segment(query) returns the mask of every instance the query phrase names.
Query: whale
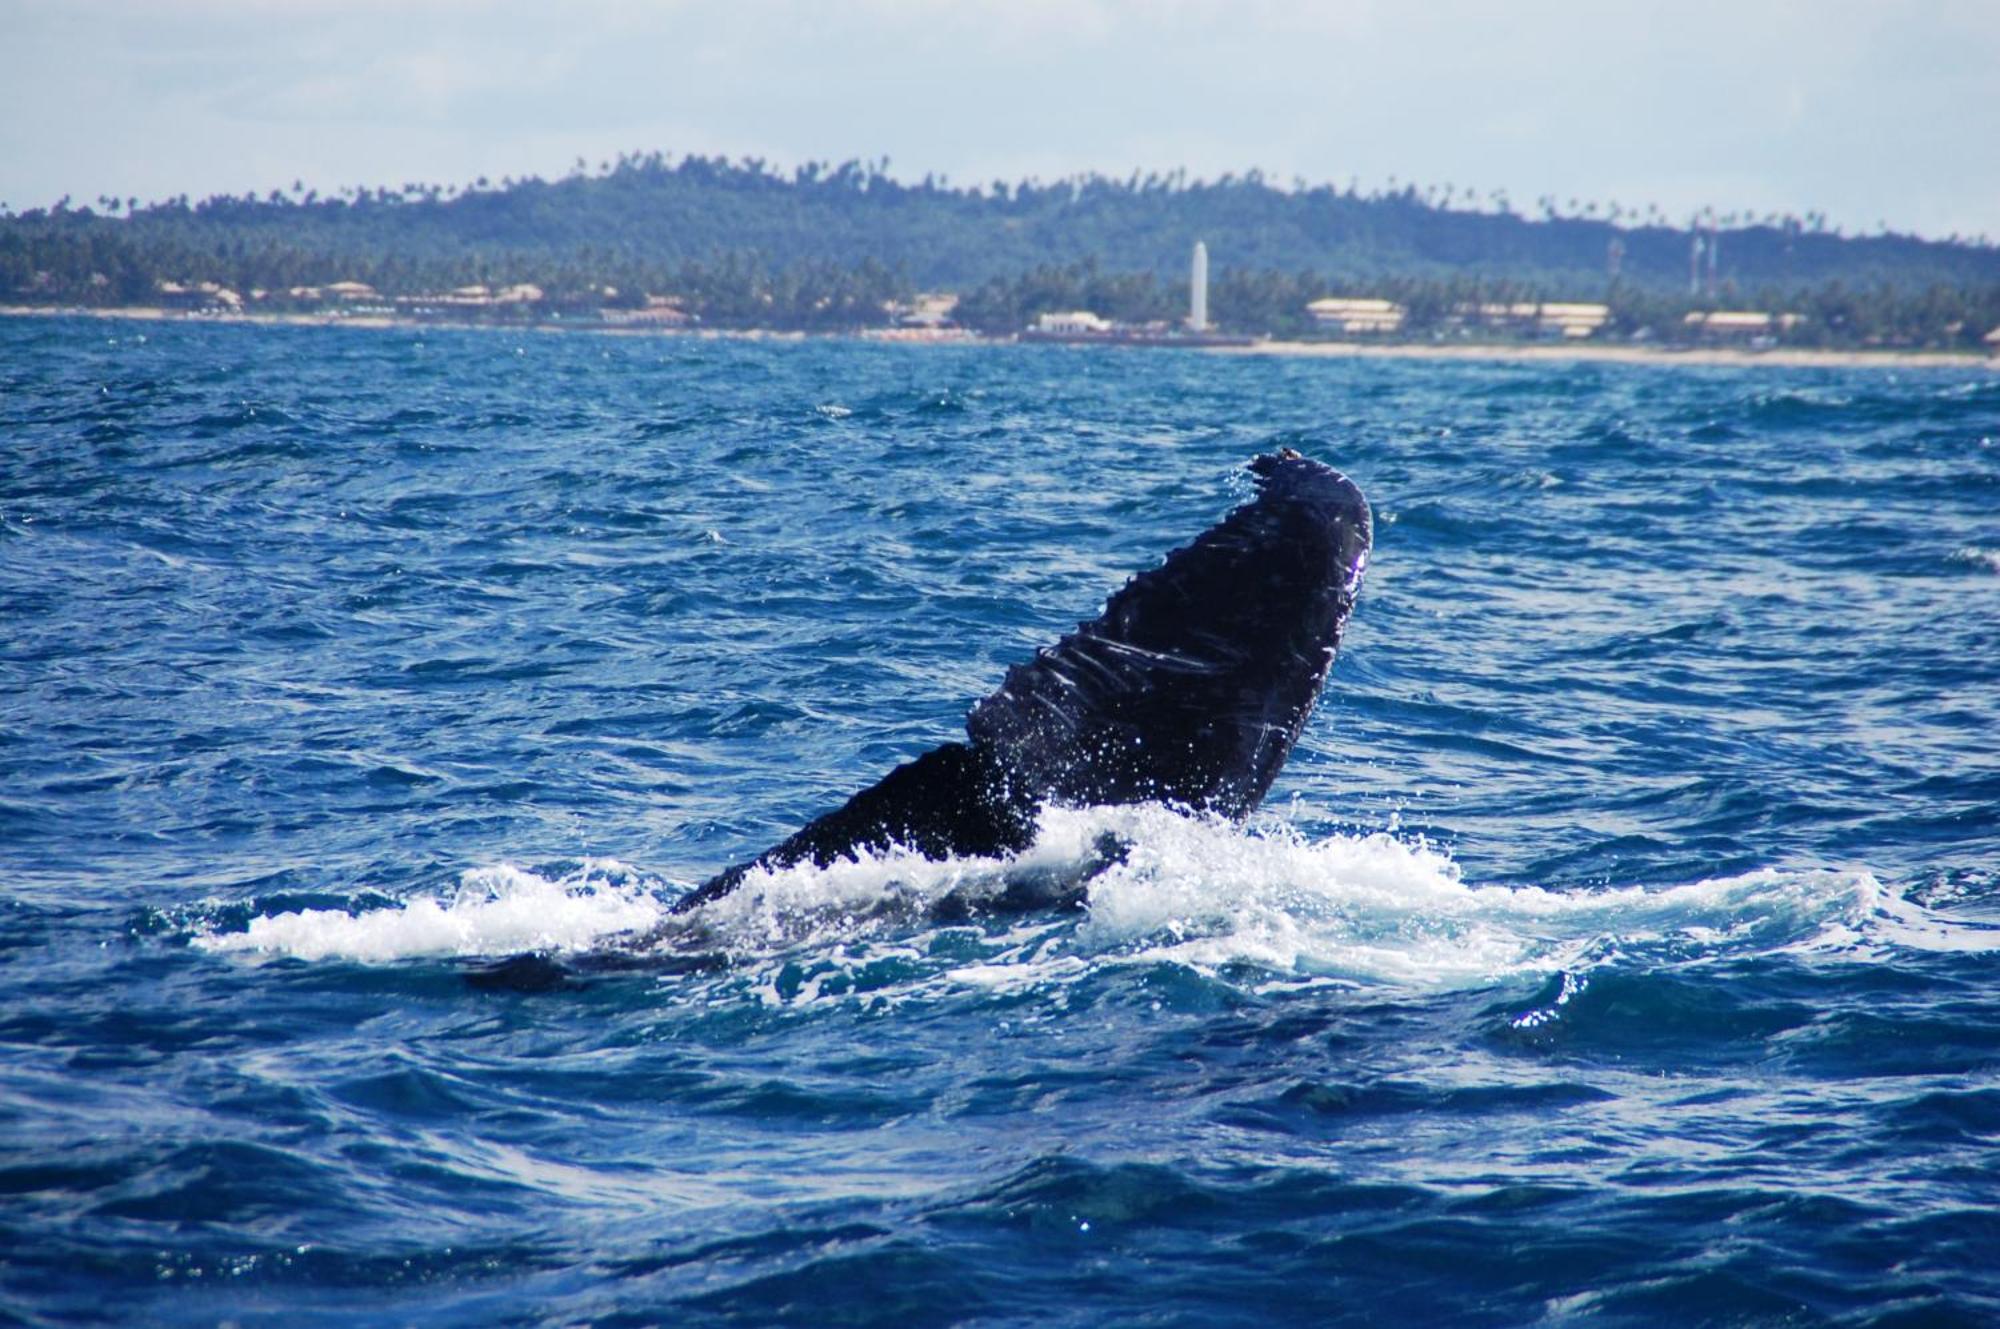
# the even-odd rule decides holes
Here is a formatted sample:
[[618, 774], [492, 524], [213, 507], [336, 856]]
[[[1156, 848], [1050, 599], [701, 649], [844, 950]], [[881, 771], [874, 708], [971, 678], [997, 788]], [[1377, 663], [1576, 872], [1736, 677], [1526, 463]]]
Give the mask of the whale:
[[[964, 735], [909, 760], [777, 844], [720, 872], [672, 903], [670, 915], [690, 915], [736, 891], [758, 872], [900, 849], [931, 859], [1004, 858], [1031, 847], [1043, 809], [1153, 803], [1241, 822], [1259, 806], [1298, 740], [1318, 700], [1358, 596], [1372, 546], [1372, 514], [1360, 488], [1338, 471], [1287, 446], [1246, 463], [1256, 492], [1219, 521], [1111, 594], [1099, 615], [1007, 670], [997, 690], [971, 706]], [[545, 957], [522, 956], [488, 972], [482, 985], [529, 988], [559, 985], [564, 972]], [[1022, 903], [1032, 906], [1056, 897], [1030, 892]], [[1107, 863], [1120, 852], [1113, 844], [1099, 849]]]
[[1040, 809], [1050, 805], [1087, 807], [1152, 802], [1241, 821], [1258, 806], [1289, 756], [1317, 701], [1358, 594], [1372, 543], [1372, 514], [1358, 486], [1333, 469], [1288, 448], [1249, 461], [1257, 494], [1153, 569], [1139, 573], [1109, 598], [1100, 615], [1008, 671], [1000, 687], [970, 709], [966, 741], [948, 742], [910, 761], [773, 847], [718, 874], [674, 903], [673, 912], [690, 912], [733, 891], [753, 872], [809, 862], [822, 867], [863, 850], [912, 849], [929, 858], [1005, 856], [1031, 845]]

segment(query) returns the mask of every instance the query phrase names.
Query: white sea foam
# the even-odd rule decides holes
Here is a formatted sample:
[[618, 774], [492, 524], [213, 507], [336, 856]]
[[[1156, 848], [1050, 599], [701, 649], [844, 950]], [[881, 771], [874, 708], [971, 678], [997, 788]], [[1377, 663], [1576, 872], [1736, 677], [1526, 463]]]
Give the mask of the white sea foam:
[[1967, 545], [1954, 550], [1949, 557], [1950, 562], [1961, 564], [1989, 573], [2000, 574], [2000, 550], [1971, 545]]
[[1683, 960], [1783, 951], [1872, 957], [1887, 949], [2000, 949], [2000, 931], [1933, 914], [1895, 894], [1867, 871], [1847, 869], [1766, 870], [1672, 886], [1552, 890], [1532, 886], [1468, 885], [1455, 862], [1431, 846], [1385, 834], [1307, 839], [1276, 823], [1255, 834], [1151, 807], [1053, 814], [1043, 840], [1086, 836], [1108, 827], [1131, 845], [1125, 861], [1091, 882], [1089, 915], [1074, 940], [1084, 950], [1146, 962], [1172, 961], [1209, 972], [1244, 963], [1286, 975], [1432, 988], [1476, 986], [1509, 976], [1587, 967], [1634, 950], [1664, 948]]
[[[193, 943], [211, 951], [379, 962], [422, 956], [497, 956], [528, 950], [572, 952], [625, 943], [661, 927], [661, 944], [724, 951], [776, 986], [778, 966], [804, 967], [774, 999], [799, 1000], [852, 985], [840, 976], [889, 960], [905, 961], [913, 989], [957, 984], [1003, 992], [1063, 981], [1104, 966], [1170, 963], [1211, 974], [1247, 968], [1281, 982], [1337, 981], [1435, 990], [1479, 986], [1510, 977], [1588, 968], [1634, 952], [1657, 951], [1677, 962], [1781, 952], [1867, 959], [1898, 949], [2000, 949], [2000, 930], [1935, 914], [1900, 897], [1862, 869], [1765, 870], [1682, 885], [1564, 890], [1465, 883], [1457, 863], [1432, 846], [1385, 833], [1306, 838], [1274, 818], [1249, 831], [1153, 806], [1048, 812], [1035, 847], [1015, 858], [932, 861], [899, 850], [838, 863], [750, 873], [738, 891], [686, 917], [667, 912], [678, 888], [617, 862], [596, 859], [550, 877], [510, 865], [470, 870], [450, 892], [364, 912], [310, 910], [255, 916], [244, 931], [208, 931]], [[986, 923], [976, 946], [935, 949], [940, 904], [978, 902], [1026, 876], [1079, 878], [1107, 833], [1126, 846], [1123, 859], [1091, 878], [1083, 914], [1025, 914], [1016, 924]]]
[[485, 866], [463, 873], [455, 889], [440, 896], [418, 896], [396, 906], [355, 913], [341, 909], [300, 910], [254, 916], [242, 932], [209, 931], [195, 937], [192, 944], [203, 950], [293, 957], [311, 960], [338, 958], [380, 962], [430, 955], [451, 956], [501, 955], [530, 950], [576, 951], [652, 927], [662, 918], [674, 891], [615, 860], [592, 859], [552, 879], [512, 865]]

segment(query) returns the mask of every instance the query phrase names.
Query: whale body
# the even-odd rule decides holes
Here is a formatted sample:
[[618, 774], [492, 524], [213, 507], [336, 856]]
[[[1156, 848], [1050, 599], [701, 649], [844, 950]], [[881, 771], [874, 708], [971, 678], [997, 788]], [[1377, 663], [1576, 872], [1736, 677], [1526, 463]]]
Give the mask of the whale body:
[[1372, 542], [1371, 512], [1359, 488], [1337, 472], [1288, 448], [1250, 460], [1257, 496], [1112, 595], [1099, 616], [1007, 672], [999, 689], [971, 708], [966, 737], [922, 754], [753, 859], [728, 868], [674, 903], [683, 914], [732, 892], [752, 870], [835, 860], [899, 845], [930, 858], [1003, 856], [1029, 847], [1041, 808], [1157, 802], [1240, 821], [1259, 805], [1298, 739], [1321, 690], [1359, 590]]

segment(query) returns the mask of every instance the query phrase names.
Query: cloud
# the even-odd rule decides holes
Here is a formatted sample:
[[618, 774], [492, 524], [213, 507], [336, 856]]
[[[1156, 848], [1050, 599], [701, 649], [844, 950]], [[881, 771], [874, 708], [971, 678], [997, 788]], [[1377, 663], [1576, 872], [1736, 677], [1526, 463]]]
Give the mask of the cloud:
[[901, 173], [947, 172], [957, 179], [1183, 166], [1208, 174], [1259, 166], [1281, 178], [1440, 181], [1509, 191], [1518, 202], [1548, 192], [1686, 209], [1699, 197], [1720, 207], [1824, 209], [1849, 222], [2000, 231], [1990, 181], [2000, 178], [2000, 79], [2000, 7], [1946, 0], [1645, 0], [1610, 7], [1578, 0], [1322, 4], [1261, 0], [858, 0], [842, 6], [793, 0], [590, 0], [556, 7], [516, 0], [210, 0], [164, 6], [121, 0], [0, 3], [0, 196], [18, 205], [107, 188], [149, 195], [268, 187], [301, 176], [317, 184], [547, 172], [629, 148], [754, 154], [781, 162], [889, 155]]

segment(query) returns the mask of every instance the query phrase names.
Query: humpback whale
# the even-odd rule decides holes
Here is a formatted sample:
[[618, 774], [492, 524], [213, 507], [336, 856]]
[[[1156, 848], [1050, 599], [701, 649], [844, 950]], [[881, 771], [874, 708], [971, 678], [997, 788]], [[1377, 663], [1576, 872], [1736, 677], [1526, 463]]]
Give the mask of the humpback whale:
[[1029, 847], [1040, 808], [1158, 802], [1241, 821], [1258, 806], [1293, 748], [1319, 695], [1358, 592], [1372, 540], [1371, 511], [1357, 486], [1337, 472], [1288, 448], [1250, 461], [1257, 496], [1112, 595], [1099, 616], [1007, 672], [999, 689], [971, 708], [965, 742], [949, 742], [914, 759], [755, 858], [728, 868], [676, 902], [674, 912], [689, 912], [734, 890], [750, 871], [811, 861], [821, 867], [861, 850], [904, 846], [931, 858], [1005, 855]]
[[[755, 870], [834, 861], [899, 845], [929, 858], [1005, 856], [1030, 847], [1041, 808], [1156, 802], [1240, 821], [1258, 807], [1307, 723], [1356, 600], [1372, 541], [1371, 511], [1357, 486], [1332, 469], [1288, 448], [1249, 461], [1257, 493], [1205, 532], [1114, 592], [1098, 617], [1008, 670], [998, 690], [972, 706], [965, 737], [923, 753], [754, 858], [730, 867], [679, 899], [670, 911], [684, 915], [731, 893]], [[481, 986], [532, 988], [560, 985], [565, 972], [542, 956], [523, 956], [474, 977]]]

